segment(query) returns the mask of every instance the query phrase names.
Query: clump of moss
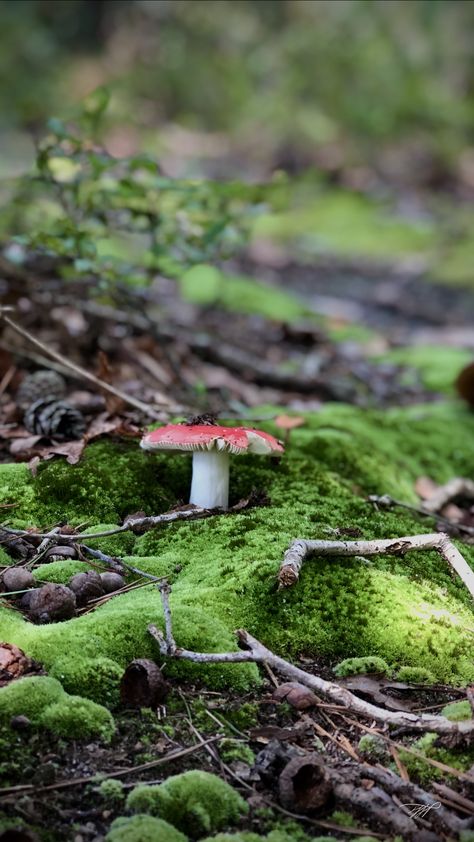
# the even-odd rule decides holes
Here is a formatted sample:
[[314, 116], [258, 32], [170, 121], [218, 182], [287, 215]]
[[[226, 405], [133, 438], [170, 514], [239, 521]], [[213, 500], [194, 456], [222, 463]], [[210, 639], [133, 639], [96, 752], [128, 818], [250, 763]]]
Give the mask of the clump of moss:
[[422, 667], [408, 666], [401, 666], [397, 672], [397, 680], [408, 683], [421, 684], [431, 684], [435, 683], [435, 678], [432, 672]]
[[[37, 504], [36, 508], [41, 507], [44, 519], [77, 521], [79, 516], [83, 519], [92, 518], [97, 523], [116, 523], [126, 515], [142, 509], [150, 513], [158, 513], [166, 510], [176, 502], [176, 496], [160, 475], [160, 462], [156, 459], [146, 459], [136, 445], [128, 443], [97, 442], [89, 446], [80, 462], [73, 466], [59, 460], [49, 465], [42, 464], [33, 485]], [[169, 467], [166, 471], [166, 480], [170, 480]]]
[[106, 742], [110, 741], [115, 731], [115, 725], [113, 717], [105, 707], [82, 697], [65, 694], [56, 702], [48, 706], [43, 710], [38, 719], [39, 724], [61, 737], [79, 739], [93, 737], [98, 737]]
[[46, 676], [34, 676], [18, 679], [0, 689], [0, 721], [4, 726], [8, 725], [12, 717], [21, 714], [27, 716], [35, 728], [47, 728], [62, 737], [75, 738], [98, 736], [108, 742], [114, 731], [114, 721], [109, 711], [104, 707], [81, 697], [68, 695], [56, 679]]
[[367, 758], [374, 761], [381, 761], [389, 757], [389, 753], [385, 741], [377, 735], [368, 734], [364, 734], [360, 739], [358, 743], [358, 749]]
[[456, 702], [452, 702], [448, 704], [442, 709], [441, 714], [453, 722], [468, 720], [473, 718], [473, 712], [470, 704], [468, 700], [461, 700]]
[[234, 824], [248, 809], [246, 802], [231, 786], [213, 774], [195, 770], [168, 778], [163, 784], [155, 786], [140, 785], [134, 788], [127, 798], [127, 808], [134, 812], [142, 812], [161, 817], [192, 837], [197, 838], [203, 834], [219, 830], [227, 825]]
[[121, 678], [123, 674], [123, 670], [117, 662], [105, 657], [75, 659], [69, 656], [65, 656], [55, 661], [50, 671], [50, 675], [59, 680], [66, 691], [73, 693], [80, 687], [85, 696], [93, 701], [105, 704], [109, 707], [116, 707], [120, 700], [119, 687]]
[[337, 664], [333, 669], [334, 674], [339, 677], [344, 677], [352, 675], [376, 673], [386, 675], [390, 674], [390, 667], [384, 659], [376, 656], [365, 656], [367, 657], [349, 658], [345, 659]]
[[220, 753], [223, 760], [228, 763], [236, 760], [246, 763], [250, 765], [254, 763], [255, 759], [255, 754], [246, 743], [235, 739], [226, 739], [221, 741], [220, 746]]
[[60, 700], [64, 695], [64, 691], [59, 681], [47, 676], [32, 676], [22, 678], [11, 682], [4, 687], [0, 689], [0, 717], [3, 722], [7, 722], [13, 716], [21, 714], [27, 716], [33, 723], [46, 707]]
[[102, 781], [98, 789], [100, 795], [108, 804], [116, 804], [121, 802], [124, 798], [124, 785], [122, 781], [113, 778], [109, 778]]
[[105, 838], [105, 842], [158, 842], [187, 842], [187, 837], [180, 832], [166, 821], [147, 815], [137, 815], [130, 817], [121, 817], [116, 819], [112, 824]]

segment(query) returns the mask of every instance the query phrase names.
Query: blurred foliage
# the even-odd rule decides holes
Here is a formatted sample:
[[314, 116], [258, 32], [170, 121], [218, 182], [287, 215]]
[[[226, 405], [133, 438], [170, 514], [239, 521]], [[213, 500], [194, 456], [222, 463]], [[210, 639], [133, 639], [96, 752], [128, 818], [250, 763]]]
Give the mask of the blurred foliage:
[[[0, 231], [15, 233], [14, 243], [7, 249], [8, 259], [20, 262], [29, 252], [38, 252], [58, 259], [64, 277], [98, 277], [100, 289], [115, 281], [144, 285], [153, 272], [160, 271], [178, 277], [186, 268], [208, 261], [218, 261], [230, 256], [245, 241], [256, 214], [262, 211], [264, 200], [271, 197], [272, 187], [231, 182], [193, 181], [167, 178], [162, 175], [158, 164], [151, 157], [141, 154], [117, 160], [92, 141], [88, 132], [98, 128], [108, 104], [108, 92], [97, 88], [83, 103], [80, 124], [73, 127], [57, 119], [49, 121], [49, 133], [39, 142], [35, 173], [21, 176], [12, 187], [12, 192], [0, 215]], [[276, 183], [275, 191], [283, 189]]]
[[63, 110], [99, 83], [115, 84], [114, 106], [110, 113], [111, 124], [133, 124], [153, 130], [171, 120], [190, 129], [228, 133], [238, 140], [245, 155], [263, 160], [272, 155], [275, 161], [289, 167], [314, 160], [315, 150], [329, 163], [371, 161], [396, 143], [408, 143], [410, 155], [432, 156], [439, 164], [451, 166], [461, 151], [472, 144], [474, 132], [474, 64], [473, 60], [474, 4], [468, 0], [218, 0], [15, 0], [0, 0], [2, 35], [0, 110], [2, 124], [37, 125], [60, 106]]

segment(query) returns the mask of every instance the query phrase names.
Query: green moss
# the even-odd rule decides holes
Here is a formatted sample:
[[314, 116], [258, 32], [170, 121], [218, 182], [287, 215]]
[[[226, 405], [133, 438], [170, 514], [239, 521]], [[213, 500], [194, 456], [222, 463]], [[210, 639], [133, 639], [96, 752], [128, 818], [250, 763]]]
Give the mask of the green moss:
[[105, 838], [106, 842], [159, 842], [187, 842], [187, 838], [175, 828], [167, 822], [147, 815], [137, 815], [130, 817], [121, 817], [116, 819], [112, 824]]
[[252, 765], [255, 760], [255, 755], [254, 753], [247, 744], [235, 739], [225, 739], [220, 742], [220, 753], [223, 760], [228, 763], [237, 760]]
[[[37, 512], [42, 514], [42, 520], [67, 520], [71, 522], [92, 518], [95, 523], [114, 523], [141, 508], [150, 513], [158, 513], [167, 509], [175, 502], [175, 495], [167, 487], [169, 476], [169, 465], [161, 473], [159, 460], [145, 459], [136, 444], [99, 442], [89, 446], [81, 462], [73, 467], [59, 460], [49, 464], [43, 463], [33, 484]], [[122, 541], [116, 538], [108, 546], [114, 545], [122, 546]]]
[[376, 673], [387, 675], [390, 673], [390, 667], [382, 658], [375, 656], [365, 656], [367, 657], [351, 658], [345, 659], [337, 664], [333, 669], [334, 674], [339, 677], [343, 677], [352, 675]]
[[216, 776], [202, 771], [194, 770], [170, 777], [163, 783], [157, 786], [140, 785], [134, 788], [127, 798], [127, 807], [134, 812], [144, 812], [161, 817], [192, 837], [196, 838], [206, 833], [219, 830], [227, 825], [235, 823], [248, 809], [247, 804], [231, 786]]
[[59, 736], [74, 738], [98, 736], [108, 741], [114, 732], [113, 718], [106, 708], [81, 697], [69, 696], [56, 678], [45, 676], [33, 676], [19, 679], [0, 689], [0, 722], [5, 728], [13, 716], [21, 714], [28, 717], [34, 727], [47, 728], [53, 731]]
[[377, 735], [368, 734], [364, 734], [360, 739], [358, 743], [358, 748], [361, 753], [369, 759], [375, 761], [381, 761], [387, 758], [389, 754], [385, 741]]
[[109, 778], [102, 781], [98, 789], [100, 796], [109, 804], [116, 804], [121, 802], [125, 796], [123, 782], [117, 779]]
[[[220, 833], [214, 836], [205, 838], [202, 842], [309, 842], [309, 838], [300, 828], [296, 834], [293, 830], [289, 832], [279, 829], [275, 829], [265, 836], [250, 832], [228, 833]], [[317, 837], [310, 842], [318, 842], [318, 839], [327, 841], [330, 837]]]
[[39, 716], [39, 724], [53, 732], [59, 737], [79, 739], [94, 737], [99, 737], [106, 742], [110, 742], [115, 730], [114, 719], [106, 708], [87, 699], [77, 696], [70, 696], [66, 694], [56, 702], [46, 707]]
[[468, 700], [460, 700], [462, 701], [452, 702], [448, 704], [442, 709], [441, 714], [454, 722], [468, 720], [473, 718], [473, 712], [470, 704]]
[[397, 670], [397, 680], [403, 682], [412, 683], [431, 684], [435, 683], [435, 678], [432, 672], [422, 667], [402, 666]]
[[[368, 563], [352, 558], [313, 558], [306, 560], [297, 586], [278, 592], [275, 585], [279, 563], [289, 542], [297, 536], [328, 539], [339, 527], [357, 527], [365, 538], [383, 538], [431, 531], [432, 524], [405, 511], [376, 509], [366, 503], [366, 495], [389, 493], [395, 498], [417, 503], [414, 482], [423, 473], [442, 483], [455, 475], [474, 475], [474, 415], [458, 404], [448, 403], [375, 412], [335, 404], [305, 418], [305, 426], [293, 431], [287, 454], [280, 463], [245, 456], [234, 459], [231, 471], [231, 497], [234, 502], [256, 487], [268, 491], [272, 505], [227, 516], [166, 526], [136, 537], [128, 534], [128, 560], [152, 574], [169, 576], [173, 584], [171, 602], [176, 640], [185, 647], [208, 652], [237, 648], [232, 630], [243, 626], [275, 651], [289, 658], [316, 654], [335, 660], [370, 656], [432, 672], [435, 680], [463, 685], [474, 680], [472, 653], [473, 610], [468, 591], [436, 552], [415, 552], [402, 556], [373, 556]], [[82, 677], [98, 654], [122, 668], [135, 657], [157, 657], [156, 646], [146, 631], [149, 622], [163, 626], [162, 609], [156, 587], [147, 587], [119, 595], [96, 610], [63, 623], [38, 626], [27, 623], [20, 614], [0, 604], [0, 638], [17, 644], [55, 674], [62, 674], [67, 659], [72, 666], [64, 673], [68, 691], [98, 700], [111, 689], [111, 675], [106, 671], [87, 687]], [[152, 504], [148, 473], [152, 468], [155, 488], [175, 499], [186, 499], [189, 488], [190, 459], [147, 456], [137, 446], [100, 442], [100, 463], [107, 461], [109, 483], [114, 485], [114, 519], [108, 512], [108, 523], [124, 514], [118, 491], [126, 452], [131, 458], [126, 489], [134, 476], [134, 505], [127, 510], [159, 511], [159, 501]], [[77, 475], [76, 468], [57, 462], [42, 469], [39, 483], [25, 470], [16, 475], [18, 502], [29, 499], [29, 522], [48, 527], [51, 501], [43, 503], [45, 491], [41, 484], [48, 471], [63, 471], [65, 514], [77, 523], [86, 520], [80, 497], [66, 491], [66, 479], [91, 474], [86, 485], [97, 483], [104, 500], [108, 494], [95, 461], [88, 456]], [[202, 680], [210, 686], [245, 690], [258, 680], [254, 665], [199, 665], [176, 661], [166, 665], [170, 675]], [[73, 570], [66, 561], [41, 566], [40, 576], [66, 582]], [[468, 562], [474, 563], [474, 547], [459, 545]], [[9, 466], [0, 465], [0, 483], [9, 481]], [[94, 518], [94, 525], [104, 519], [103, 511]]]
[[383, 205], [358, 194], [343, 190], [333, 190], [325, 192], [321, 191], [316, 200], [300, 208], [292, 208], [292, 211], [259, 218], [255, 226], [255, 235], [268, 237], [282, 241], [296, 241], [307, 251], [326, 252], [347, 255], [358, 255], [386, 260], [396, 256], [412, 254], [424, 254], [435, 245], [435, 232], [432, 225], [423, 221], [415, 224], [398, 216]]
[[119, 690], [120, 680], [123, 674], [123, 668], [113, 660], [104, 657], [75, 659], [68, 655], [55, 661], [50, 671], [50, 675], [59, 680], [67, 692], [74, 693], [79, 687], [87, 698], [114, 708], [119, 702]]
[[78, 560], [73, 560], [67, 559], [46, 563], [38, 566], [34, 571], [35, 579], [39, 582], [53, 582], [62, 584], [66, 584], [73, 575], [81, 572], [85, 572], [91, 568], [85, 563]]
[[[474, 748], [459, 750], [449, 750], [435, 745], [439, 735], [433, 733], [426, 733], [410, 747], [426, 757], [435, 760], [462, 771], [468, 771], [474, 762]], [[403, 749], [399, 749], [400, 758], [408, 771], [409, 775], [424, 785], [435, 779], [450, 780], [450, 776], [443, 771], [429, 764], [421, 757], [416, 756]]]
[[0, 717], [3, 723], [9, 721], [13, 716], [21, 714], [26, 716], [34, 722], [46, 707], [60, 700], [65, 694], [60, 682], [47, 676], [31, 676], [14, 681], [0, 689]]
[[225, 713], [225, 718], [236, 727], [242, 730], [245, 730], [255, 726], [258, 722], [258, 717], [259, 707], [257, 703], [246, 702], [235, 709], [229, 708]]

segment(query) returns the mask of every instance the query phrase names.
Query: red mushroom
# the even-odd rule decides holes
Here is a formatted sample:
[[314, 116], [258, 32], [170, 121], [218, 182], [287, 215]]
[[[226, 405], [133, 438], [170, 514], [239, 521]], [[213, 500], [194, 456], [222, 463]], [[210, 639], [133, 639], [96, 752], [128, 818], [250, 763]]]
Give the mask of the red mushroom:
[[238, 455], [248, 453], [263, 455], [283, 452], [284, 448], [280, 442], [268, 433], [248, 428], [232, 428], [211, 424], [180, 424], [165, 426], [154, 430], [143, 437], [140, 447], [150, 451], [166, 450], [171, 451], [193, 451], [193, 468], [190, 503], [205, 508], [228, 508], [229, 468], [229, 454]]

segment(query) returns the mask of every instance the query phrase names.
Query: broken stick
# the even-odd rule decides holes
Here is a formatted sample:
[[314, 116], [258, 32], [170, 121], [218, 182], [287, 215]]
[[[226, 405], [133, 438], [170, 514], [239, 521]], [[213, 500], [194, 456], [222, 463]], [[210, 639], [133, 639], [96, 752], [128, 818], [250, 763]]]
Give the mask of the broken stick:
[[303, 563], [306, 558], [313, 555], [328, 556], [362, 556], [384, 554], [403, 555], [409, 551], [432, 549], [438, 552], [448, 563], [461, 579], [474, 599], [474, 572], [464, 558], [445, 533], [429, 533], [425, 534], [380, 540], [336, 541], [295, 539], [285, 553], [278, 575], [280, 588], [288, 587], [294, 585], [298, 580]]
[[[391, 726], [407, 728], [411, 730], [444, 734], [457, 734], [463, 737], [471, 737], [474, 733], [474, 719], [456, 722], [451, 721], [445, 717], [423, 713], [417, 714], [404, 711], [386, 710], [359, 698], [343, 687], [306, 672], [275, 654], [245, 630], [237, 630], [238, 640], [243, 648], [238, 651], [219, 653], [206, 653], [196, 652], [178, 647], [173, 637], [169, 596], [171, 588], [167, 582], [157, 584], [161, 596], [165, 620], [165, 635], [154, 624], [148, 625], [148, 631], [158, 644], [162, 656], [188, 660], [197, 663], [239, 663], [243, 662], [266, 663], [290, 680], [297, 681], [331, 701], [363, 716]], [[474, 774], [472, 778], [474, 784]]]

